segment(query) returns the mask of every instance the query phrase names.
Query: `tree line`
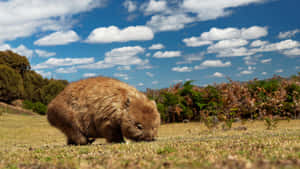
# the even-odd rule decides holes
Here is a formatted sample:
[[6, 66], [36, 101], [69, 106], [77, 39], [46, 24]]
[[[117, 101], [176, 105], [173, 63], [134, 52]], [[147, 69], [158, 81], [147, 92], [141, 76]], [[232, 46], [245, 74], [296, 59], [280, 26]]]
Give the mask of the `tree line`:
[[8, 103], [18, 99], [25, 100], [25, 104], [24, 107], [35, 110], [41, 114], [46, 114], [46, 106], [59, 92], [63, 90], [68, 83], [66, 80], [59, 80], [43, 78], [42, 76], [33, 70], [31, 70], [31, 66], [27, 58], [11, 51], [7, 50], [8, 51], [0, 51], [0, 101]]

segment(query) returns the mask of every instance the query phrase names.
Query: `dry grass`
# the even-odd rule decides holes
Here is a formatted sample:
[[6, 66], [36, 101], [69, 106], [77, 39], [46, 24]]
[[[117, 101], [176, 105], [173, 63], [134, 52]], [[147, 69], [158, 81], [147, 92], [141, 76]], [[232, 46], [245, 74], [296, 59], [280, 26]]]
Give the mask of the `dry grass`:
[[[245, 131], [239, 130], [233, 130], [225, 131], [218, 129], [209, 132], [204, 125], [199, 123], [171, 124], [161, 126], [158, 140], [154, 142], [142, 142], [138, 143], [130, 142], [126, 144], [109, 144], [101, 139], [97, 140], [93, 145], [83, 146], [66, 146], [64, 137], [59, 131], [54, 128], [50, 127], [44, 116], [29, 116], [9, 114], [4, 113], [0, 118], [0, 168], [41, 168], [107, 168], [112, 169], [129, 168], [223, 168], [300, 168], [300, 121], [280, 121], [278, 129], [270, 130], [266, 130], [262, 121], [248, 122], [244, 125], [249, 129]], [[239, 123], [234, 123], [233, 129], [242, 125]]]

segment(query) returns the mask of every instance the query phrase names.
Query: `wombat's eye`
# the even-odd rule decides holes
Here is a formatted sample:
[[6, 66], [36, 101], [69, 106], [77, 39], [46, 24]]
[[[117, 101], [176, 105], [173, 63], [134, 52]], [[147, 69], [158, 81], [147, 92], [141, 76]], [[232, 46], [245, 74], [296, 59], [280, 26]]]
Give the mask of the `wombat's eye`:
[[137, 123], [136, 126], [137, 129], [142, 130], [143, 128], [143, 126], [139, 123]]

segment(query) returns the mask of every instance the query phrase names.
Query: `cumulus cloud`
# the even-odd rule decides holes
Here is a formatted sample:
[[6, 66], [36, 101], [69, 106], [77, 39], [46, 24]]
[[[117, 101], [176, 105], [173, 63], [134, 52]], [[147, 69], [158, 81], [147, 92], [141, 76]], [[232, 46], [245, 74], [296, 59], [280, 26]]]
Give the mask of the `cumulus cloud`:
[[291, 57], [300, 56], [300, 48], [294, 48], [292, 49], [291, 49], [283, 51], [283, 54]]
[[267, 75], [267, 72], [263, 72], [260, 74], [264, 75]]
[[244, 70], [239, 73], [238, 76], [244, 75], [248, 75], [253, 74], [255, 69], [256, 69], [256, 67], [248, 66], [247, 70]]
[[80, 40], [80, 39], [76, 32], [75, 32], [71, 30], [70, 31], [66, 31], [62, 32], [62, 31], [55, 32], [51, 34], [41, 38], [34, 42], [35, 45], [42, 46], [51, 46], [60, 45], [64, 45], [75, 42]]
[[31, 58], [33, 55], [34, 51], [30, 49], [29, 49], [24, 45], [22, 44], [17, 47], [18, 48], [13, 48], [8, 44], [4, 44], [0, 45], [0, 51], [10, 50], [14, 52], [19, 54], [20, 55], [28, 57], [26, 58]]
[[199, 65], [197, 66], [195, 66], [196, 71], [198, 69], [202, 69], [212, 67], [230, 67], [232, 65], [230, 61], [224, 62], [223, 62], [220, 60], [207, 60], [203, 62]]
[[[253, 0], [231, 1], [227, 1], [213, 0], [209, 1], [189, 0], [175, 1], [155, 0], [151, 0], [143, 5], [142, 4], [142, 9], [146, 15], [152, 14], [153, 15], [147, 23], [147, 25], [155, 31], [174, 31], [182, 29], [188, 24], [203, 21], [215, 19], [221, 17], [227, 16], [232, 14], [233, 8], [250, 4], [255, 3], [263, 2], [265, 0]], [[249, 30], [244, 33], [245, 38], [247, 36], [252, 39], [252, 30]]]
[[112, 26], [108, 27], [102, 27], [94, 29], [90, 34], [87, 39], [86, 42], [91, 43], [105, 43], [120, 42], [137, 41], [141, 41], [152, 40], [154, 36], [154, 34], [152, 30], [148, 27], [144, 26], [131, 26], [123, 29], [119, 29], [119, 28], [115, 26]]
[[87, 69], [102, 69], [111, 68], [115, 66], [123, 66], [123, 68], [126, 66], [134, 65], [141, 66], [150, 66], [148, 60], [143, 60], [137, 56], [143, 53], [144, 53], [145, 49], [139, 46], [128, 46], [126, 47], [116, 48], [111, 50], [111, 51], [105, 53], [105, 56], [104, 60], [101, 60], [95, 63], [94, 63], [78, 66], [78, 68]]
[[146, 75], [152, 78], [153, 76], [154, 78], [154, 74], [150, 72], [146, 72]]
[[262, 46], [259, 48], [255, 48], [251, 51], [258, 52], [264, 52], [277, 51], [281, 51], [287, 49], [292, 49], [300, 46], [300, 43], [297, 41], [293, 41], [295, 40], [287, 39], [289, 40], [284, 40], [276, 43], [272, 43], [267, 45]]
[[253, 47], [259, 47], [264, 46], [269, 43], [267, 42], [269, 41], [267, 41], [256, 40], [252, 42], [250, 46]]
[[131, 66], [127, 65], [123, 66], [120, 66], [116, 68], [121, 71], [127, 70], [125, 71], [130, 70], [131, 70]]
[[271, 58], [269, 59], [265, 59], [261, 60], [261, 63], [269, 63], [273, 60]]
[[65, 18], [72, 18], [72, 15], [79, 14], [79, 13], [89, 11], [95, 8], [103, 6], [104, 4], [103, 0], [71, 0], [73, 1], [65, 0], [44, 0], [34, 1], [34, 3], [30, 0], [10, 0], [6, 1], [0, 1], [0, 14], [1, 18], [0, 23], [0, 42], [11, 40], [22, 37], [27, 37], [35, 33], [47, 30], [60, 30], [72, 27], [72, 19], [66, 21]]
[[44, 69], [58, 67], [66, 66], [70, 66], [86, 64], [92, 63], [94, 62], [94, 58], [51, 58], [46, 61], [42, 63], [36, 64], [38, 65], [33, 65], [33, 69]]
[[[206, 45], [208, 45], [212, 43], [211, 41], [227, 40], [235, 40], [235, 42], [241, 41], [246, 42], [245, 40], [253, 39], [257, 39], [265, 36], [269, 33], [266, 27], [252, 26], [253, 27], [239, 29], [237, 28], [230, 28], [232, 27], [222, 29], [218, 28], [211, 28], [210, 31], [202, 33], [199, 37], [193, 37], [184, 39], [183, 42], [188, 46], [192, 47], [196, 47]], [[224, 41], [221, 43], [226, 43], [230, 41]]]
[[291, 38], [295, 36], [296, 34], [300, 32], [300, 29], [297, 29], [293, 30], [285, 32], [280, 32], [278, 36], [278, 38], [282, 39]]
[[165, 48], [163, 44], [154, 44], [148, 48], [151, 50], [159, 50]]
[[52, 78], [52, 73], [51, 72], [47, 72], [42, 70], [36, 70], [36, 72], [46, 78]]
[[182, 7], [186, 10], [193, 13], [197, 14], [199, 19], [205, 21], [203, 20], [207, 20], [216, 19], [217, 18], [226, 16], [231, 14], [232, 12], [231, 10], [236, 7], [248, 5], [254, 3], [259, 3], [264, 1], [262, 0], [230, 0], [232, 1], [223, 0], [225, 1], [219, 0], [202, 1], [196, 0], [183, 0], [183, 2]]
[[71, 67], [67, 68], [60, 68], [56, 69], [56, 73], [67, 74], [72, 73], [76, 73], [77, 71], [78, 70], [74, 67]]
[[39, 57], [41, 57], [45, 58], [54, 56], [57, 54], [54, 52], [48, 52], [44, 50], [42, 50], [36, 49], [35, 52]]
[[158, 81], [152, 81], [152, 84], [155, 85], [159, 83]]
[[190, 23], [195, 22], [195, 18], [188, 16], [189, 15], [178, 13], [180, 14], [168, 15], [155, 15], [151, 17], [150, 21], [147, 21], [146, 25], [156, 32], [169, 31], [176, 31], [184, 28], [186, 24]]
[[123, 4], [123, 5], [128, 11], [129, 12], [134, 12], [137, 8], [137, 3], [133, 1], [129, 0], [125, 0]]
[[126, 74], [118, 73], [114, 73], [113, 76], [119, 78], [126, 80], [130, 79], [128, 78], [130, 77]]
[[199, 53], [191, 54], [183, 56], [183, 59], [185, 60], [176, 62], [176, 64], [189, 64], [195, 61], [200, 61], [204, 58], [204, 54], [206, 53], [203, 52]]
[[160, 12], [163, 12], [167, 10], [167, 2], [164, 0], [151, 0], [147, 3], [144, 3], [141, 8], [145, 13], [147, 15]]
[[159, 51], [157, 52], [152, 56], [155, 58], [168, 58], [179, 57], [181, 56], [181, 52], [179, 51], [167, 51], [163, 52]]
[[244, 46], [248, 44], [248, 41], [243, 39], [233, 39], [229, 40], [222, 40], [213, 45], [212, 45], [207, 49], [210, 51], [217, 51], [221, 49], [232, 48], [234, 48]]
[[138, 86], [144, 86], [144, 83], [140, 82], [139, 84], [138, 82]]
[[191, 72], [193, 69], [190, 67], [185, 66], [183, 67], [174, 67], [173, 66], [172, 71], [179, 72]]
[[242, 75], [248, 75], [253, 73], [253, 71], [251, 70], [244, 70], [239, 73]]
[[274, 72], [278, 73], [282, 73], [283, 71], [283, 69], [279, 69]]
[[212, 76], [213, 77], [217, 77], [220, 78], [225, 76], [223, 74], [219, 72], [215, 72]]
[[89, 77], [93, 77], [98, 76], [94, 73], [87, 73], [83, 74], [83, 77], [88, 78]]

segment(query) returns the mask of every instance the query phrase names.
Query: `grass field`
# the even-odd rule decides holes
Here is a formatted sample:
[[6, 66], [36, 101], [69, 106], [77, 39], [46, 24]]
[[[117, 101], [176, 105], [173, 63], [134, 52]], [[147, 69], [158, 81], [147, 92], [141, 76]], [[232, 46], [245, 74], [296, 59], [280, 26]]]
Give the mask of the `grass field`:
[[[300, 168], [300, 121], [280, 121], [277, 129], [271, 130], [266, 130], [263, 121], [246, 122], [247, 130], [234, 130], [224, 131], [221, 129], [210, 131], [201, 123], [170, 124], [160, 126], [158, 141], [153, 142], [129, 142], [122, 144], [109, 144], [101, 139], [97, 140], [94, 144], [86, 146], [66, 146], [65, 136], [56, 129], [49, 126], [44, 116], [17, 115], [4, 113], [0, 117], [0, 168], [32, 168], [36, 169], [51, 168], [107, 168], [111, 169], [128, 168], [147, 168], [151, 169], [166, 168], [253, 168]], [[243, 125], [238, 123], [234, 123], [233, 128]]]

